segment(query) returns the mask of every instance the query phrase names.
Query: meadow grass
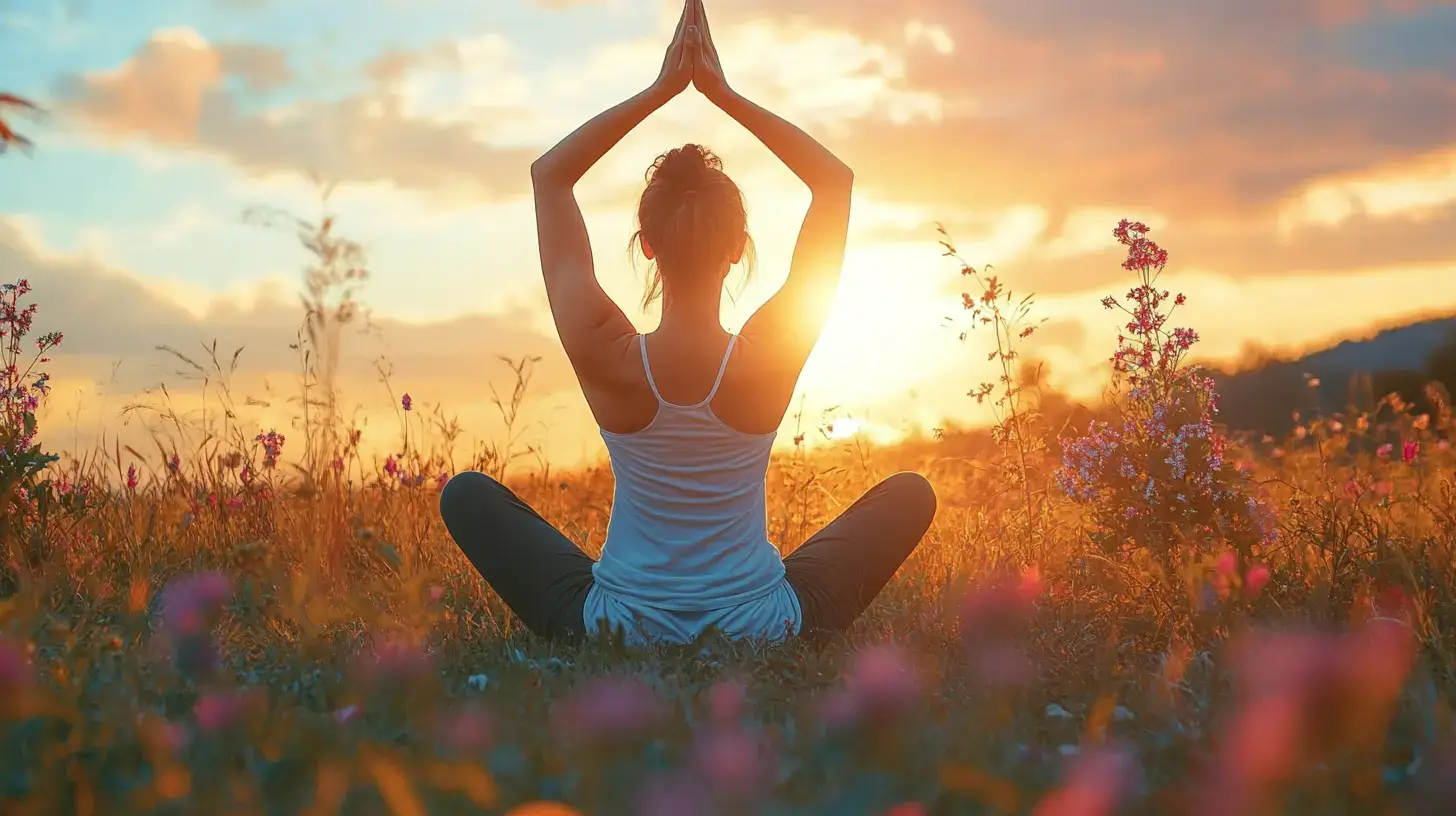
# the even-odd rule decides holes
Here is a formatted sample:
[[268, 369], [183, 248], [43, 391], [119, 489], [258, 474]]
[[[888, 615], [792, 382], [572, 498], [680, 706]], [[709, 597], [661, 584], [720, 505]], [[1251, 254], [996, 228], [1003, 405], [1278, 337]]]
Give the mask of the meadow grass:
[[[1414, 416], [1396, 399], [1368, 413], [1304, 417], [1294, 437], [1229, 440], [1220, 460], [1271, 513], [1275, 529], [1254, 541], [1183, 538], [1160, 550], [1140, 536], [1184, 536], [1190, 527], [1108, 529], [1105, 512], [1057, 487], [1065, 422], [1018, 401], [997, 433], [952, 430], [878, 447], [858, 438], [778, 454], [768, 475], [769, 534], [786, 554], [877, 481], [901, 469], [925, 473], [939, 493], [939, 514], [922, 544], [850, 634], [827, 644], [733, 642], [711, 635], [695, 645], [636, 650], [611, 637], [579, 645], [548, 644], [527, 634], [450, 541], [437, 513], [442, 477], [466, 468], [494, 473], [593, 556], [600, 553], [613, 493], [609, 468], [525, 468], [505, 445], [453, 463], [454, 430], [420, 416], [402, 396], [402, 444], [385, 462], [364, 461], [329, 396], [297, 435], [231, 425], [228, 393], [207, 415], [156, 410], [156, 451], [112, 450], [11, 472], [0, 589], [0, 805], [8, 813], [847, 813], [1324, 813], [1441, 812], [1454, 799], [1449, 706], [1456, 641], [1456, 462], [1451, 415]], [[9, 450], [33, 451], [35, 397], [20, 364], [10, 370]], [[312, 312], [307, 348], [317, 349], [327, 319]], [[520, 410], [526, 367], [502, 409]], [[307, 451], [285, 468], [285, 451]]]

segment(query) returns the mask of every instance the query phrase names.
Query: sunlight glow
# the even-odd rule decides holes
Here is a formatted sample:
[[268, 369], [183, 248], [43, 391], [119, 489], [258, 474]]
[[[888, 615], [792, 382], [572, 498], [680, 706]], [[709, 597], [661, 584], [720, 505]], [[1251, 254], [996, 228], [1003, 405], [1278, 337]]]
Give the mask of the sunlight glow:
[[825, 427], [825, 433], [832, 439], [844, 439], [853, 437], [860, 432], [864, 425], [861, 420], [849, 417], [843, 417], [832, 421]]

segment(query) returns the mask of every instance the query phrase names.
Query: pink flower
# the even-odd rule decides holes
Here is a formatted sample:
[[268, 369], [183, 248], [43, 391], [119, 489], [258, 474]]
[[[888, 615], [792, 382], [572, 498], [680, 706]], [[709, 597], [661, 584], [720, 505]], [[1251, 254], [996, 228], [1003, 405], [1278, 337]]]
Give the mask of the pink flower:
[[589, 681], [561, 704], [555, 713], [555, 727], [568, 738], [591, 742], [601, 742], [631, 739], [642, 735], [656, 724], [663, 713], [661, 703], [655, 691], [640, 681], [632, 678], [602, 678]]
[[1353, 500], [1358, 498], [1362, 495], [1364, 491], [1360, 484], [1353, 479], [1349, 479], [1344, 486], [1344, 492], [1346, 496]]
[[442, 471], [435, 479], [435, 487], [437, 491], [443, 491], [449, 480], [449, 476], [448, 473]]
[[856, 696], [866, 713], [893, 715], [902, 713], [917, 702], [922, 692], [922, 684], [909, 654], [897, 646], [882, 645], [859, 650], [852, 658], [846, 679], [846, 689]]
[[227, 500], [226, 505], [227, 509], [233, 512], [241, 512], [243, 508], [243, 500], [239, 497], [232, 497]]
[[401, 399], [401, 404], [404, 411], [408, 412], [412, 410], [412, 401], [411, 397], [408, 393], [404, 393]]
[[1448, 450], [1451, 446], [1450, 440], [1444, 438], [1439, 440], [1437, 444], [1437, 448], [1442, 451]]
[[270, 468], [275, 467], [285, 441], [285, 436], [274, 430], [270, 430], [266, 433], [259, 433], [254, 440], [264, 447], [264, 468]]
[[0, 637], [0, 715], [14, 708], [19, 708], [20, 694], [35, 682], [35, 672], [24, 649], [16, 642], [8, 638]]
[[1383, 443], [1377, 449], [1376, 454], [1378, 458], [1385, 459], [1391, 458], [1394, 448], [1393, 444], [1389, 443]]
[[1414, 463], [1419, 453], [1420, 446], [1418, 441], [1414, 440], [1406, 440], [1402, 446], [1402, 459], [1404, 463], [1408, 465]]
[[162, 591], [161, 610], [163, 627], [172, 634], [188, 636], [200, 633], [210, 624], [211, 618], [220, 612], [224, 604], [232, 595], [232, 581], [227, 575], [216, 572], [204, 572], [184, 576], [173, 580]]
[[718, 795], [742, 799], [755, 797], [772, 775], [775, 764], [765, 742], [760, 736], [744, 730], [715, 728], [699, 738], [694, 747], [694, 768], [711, 789]]
[[390, 454], [387, 458], [383, 468], [386, 474], [392, 477], [396, 477], [399, 472], [399, 466], [393, 454]]
[[1126, 748], [1099, 748], [1080, 756], [1072, 765], [1066, 781], [1059, 789], [1038, 803], [1033, 812], [1033, 816], [1106, 816], [1115, 812], [1121, 800], [1137, 780], [1138, 772], [1135, 758]]
[[1035, 569], [1027, 571], [1020, 579], [1008, 579], [990, 583], [969, 591], [962, 604], [960, 620], [962, 639], [968, 651], [973, 668], [985, 679], [993, 683], [1012, 684], [1026, 682], [1033, 668], [1022, 652], [1018, 642], [1030, 627], [1035, 609], [1035, 599], [1043, 592], [1039, 573]]
[[194, 707], [194, 715], [199, 729], [204, 732], [214, 733], [232, 728], [241, 722], [247, 709], [254, 699], [251, 694], [239, 691], [207, 692], [198, 698]]
[[1256, 597], [1268, 583], [1271, 577], [1271, 572], [1267, 565], [1261, 564], [1254, 564], [1248, 570], [1245, 577], [1244, 588], [1247, 597], [1252, 598]]
[[708, 693], [709, 713], [709, 721], [716, 727], [724, 728], [737, 725], [743, 715], [745, 707], [746, 692], [743, 685], [735, 680], [715, 684]]
[[1219, 555], [1215, 563], [1215, 569], [1218, 574], [1223, 577], [1230, 577], [1237, 573], [1238, 560], [1237, 554], [1231, 550], [1227, 550]]
[[428, 596], [428, 603], [432, 605], [438, 604], [443, 599], [444, 593], [444, 588], [437, 585], [429, 587]]
[[494, 721], [486, 710], [478, 704], [467, 704], [455, 710], [441, 722], [439, 735], [442, 743], [453, 752], [460, 754], [478, 754], [488, 750], [491, 746], [494, 732]]
[[138, 483], [138, 474], [134, 465], [129, 465], [126, 474], [126, 487], [130, 490], [136, 488]]

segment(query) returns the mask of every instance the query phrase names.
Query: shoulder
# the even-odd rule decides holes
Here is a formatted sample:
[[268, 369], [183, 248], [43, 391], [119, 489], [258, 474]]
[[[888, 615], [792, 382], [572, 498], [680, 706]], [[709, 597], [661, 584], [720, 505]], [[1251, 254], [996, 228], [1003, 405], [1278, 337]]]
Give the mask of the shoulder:
[[593, 385], [613, 390], [645, 384], [645, 375], [641, 362], [640, 337], [635, 331], [602, 331], [586, 339], [569, 352], [572, 365], [583, 385]]

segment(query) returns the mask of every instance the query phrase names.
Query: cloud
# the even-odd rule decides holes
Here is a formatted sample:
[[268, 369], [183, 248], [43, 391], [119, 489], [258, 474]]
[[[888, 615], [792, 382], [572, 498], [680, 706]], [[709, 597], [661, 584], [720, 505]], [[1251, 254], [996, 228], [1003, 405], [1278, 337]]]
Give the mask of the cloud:
[[[534, 154], [529, 149], [495, 147], [488, 142], [490, 126], [468, 121], [442, 121], [408, 114], [397, 91], [384, 84], [340, 99], [307, 100], [255, 110], [223, 81], [236, 78], [254, 93], [276, 89], [294, 77], [282, 52], [250, 45], [213, 45], [188, 28], [157, 31], [132, 57], [114, 70], [67, 77], [56, 90], [66, 109], [105, 138], [141, 137], [168, 147], [210, 152], [254, 174], [313, 173], [337, 182], [389, 182], [401, 188], [436, 191], [444, 196], [489, 201], [513, 197], [529, 190], [527, 169]], [[389, 76], [390, 68], [375, 66], [376, 77]]]
[[[1456, 78], [1420, 71], [1381, 72], [1343, 61], [1319, 44], [1328, 36], [1387, 14], [1453, 12], [1414, 0], [1292, 0], [1286, 3], [1119, 0], [1093, 4], [1069, 4], [1044, 0], [910, 0], [895, 4], [746, 0], [724, 10], [733, 19], [767, 18], [841, 29], [903, 55], [907, 67], [902, 87], [941, 98], [941, 120], [901, 125], [879, 119], [863, 121], [834, 141], [866, 187], [883, 197], [949, 207], [971, 200], [990, 208], [1032, 202], [1054, 210], [1111, 205], [1149, 207], [1173, 217], [1260, 217], [1298, 188], [1322, 176], [1355, 171], [1405, 154], [1450, 145], [1456, 133]], [[1387, 51], [1401, 48], [1398, 31], [1380, 43]]]

